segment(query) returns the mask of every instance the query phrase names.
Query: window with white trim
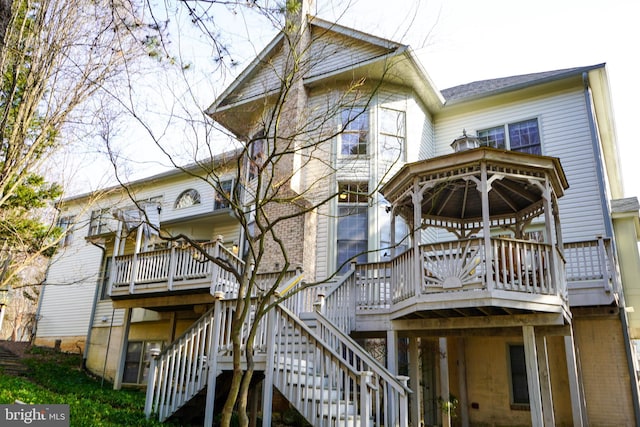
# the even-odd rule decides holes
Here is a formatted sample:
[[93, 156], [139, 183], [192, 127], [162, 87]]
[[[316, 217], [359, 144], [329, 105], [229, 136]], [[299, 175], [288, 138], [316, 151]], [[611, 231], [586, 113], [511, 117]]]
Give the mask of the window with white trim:
[[378, 136], [379, 155], [381, 159], [391, 161], [405, 161], [405, 142], [406, 138], [405, 113], [406, 112], [383, 107], [379, 107], [379, 138]]
[[369, 114], [368, 110], [362, 107], [355, 107], [343, 110], [341, 114], [341, 120], [342, 130], [340, 138], [340, 154], [344, 156], [355, 156], [368, 154], [369, 136]]
[[345, 273], [349, 268], [349, 261], [354, 260], [360, 263], [367, 263], [368, 237], [368, 202], [369, 198], [368, 191], [368, 185], [365, 183], [344, 183], [339, 185], [338, 202], [337, 235], [336, 245], [337, 243], [337, 265], [338, 267], [345, 263], [340, 271]]
[[542, 154], [539, 126], [537, 119], [531, 119], [477, 131], [477, 136], [481, 141], [481, 145], [485, 146], [522, 152], [532, 154]]
[[221, 191], [216, 191], [214, 202], [214, 210], [225, 209], [229, 208], [230, 206], [231, 195], [233, 187], [233, 179], [220, 181], [219, 186]]
[[108, 287], [112, 261], [112, 256], [105, 253], [102, 260], [99, 279], [101, 286], [100, 299], [103, 300], [109, 299]]
[[201, 199], [200, 195], [198, 191], [194, 189], [189, 189], [184, 191], [180, 194], [176, 200], [175, 205], [175, 209], [179, 209], [186, 208], [191, 206], [196, 205], [201, 203]]
[[59, 218], [57, 222], [57, 227], [61, 229], [62, 236], [60, 240], [59, 245], [63, 247], [69, 246], [73, 240], [73, 236], [75, 217], [73, 216], [64, 216]]
[[90, 220], [88, 236], [96, 236], [108, 232], [108, 220], [113, 217], [110, 213], [110, 209], [106, 208], [92, 211]]
[[249, 153], [249, 170], [248, 179], [251, 180], [257, 177], [263, 167], [266, 160], [266, 155], [267, 143], [264, 130], [262, 130], [253, 137], [249, 143], [248, 151]]

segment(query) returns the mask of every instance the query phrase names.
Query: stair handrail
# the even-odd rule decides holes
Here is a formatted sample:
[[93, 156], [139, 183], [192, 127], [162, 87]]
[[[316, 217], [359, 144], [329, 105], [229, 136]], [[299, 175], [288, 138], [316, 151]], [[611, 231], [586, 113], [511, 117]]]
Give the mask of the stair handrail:
[[356, 356], [364, 361], [366, 365], [374, 369], [365, 369], [379, 375], [399, 392], [408, 394], [413, 393], [411, 389], [395, 376], [381, 363], [365, 350], [352, 338], [334, 325], [319, 311], [321, 307], [317, 307], [315, 314], [316, 319], [320, 325], [329, 331], [328, 332], [334, 336], [328, 339], [323, 334], [321, 329], [320, 337], [326, 343], [330, 343], [330, 339], [334, 338], [339, 340], [341, 344], [348, 348]]
[[[290, 323], [307, 337], [307, 346], [310, 341], [314, 341], [314, 347], [322, 352], [322, 357], [329, 356], [332, 362], [340, 368], [345, 375], [342, 379], [349, 379], [360, 386], [360, 393], [358, 398], [357, 390], [347, 384], [342, 391], [346, 394], [337, 398], [337, 406], [346, 408], [351, 401], [354, 407], [360, 408], [361, 426], [370, 425], [369, 417], [375, 415], [371, 410], [373, 403], [371, 395], [377, 388], [370, 380], [372, 373], [364, 370], [358, 370], [326, 343], [290, 310], [280, 304], [274, 307], [273, 314]], [[300, 371], [309, 362], [308, 357], [302, 358], [302, 353], [299, 348], [291, 351], [291, 355], [297, 356], [299, 360], [287, 359], [288, 353], [282, 351], [281, 347], [289, 347], [285, 339], [284, 345], [278, 340], [278, 352], [270, 352], [270, 356], [275, 363], [271, 364], [274, 373], [281, 373], [273, 383], [287, 399], [293, 403], [300, 402], [299, 412], [310, 422], [319, 417], [344, 416], [338, 408], [333, 414], [333, 407], [330, 403], [325, 410], [325, 405], [305, 404], [300, 401], [300, 385], [286, 379], [286, 373], [298, 368], [297, 379], [302, 379], [308, 385], [309, 378], [312, 374], [307, 371]], [[330, 395], [331, 388], [324, 383], [319, 386], [310, 386], [313, 398], [323, 396], [326, 391]], [[322, 374], [336, 374], [335, 370], [326, 368], [325, 363], [320, 364], [325, 369]], [[276, 327], [272, 330], [274, 338], [280, 335], [280, 328]], [[289, 393], [298, 393], [296, 399]], [[294, 389], [297, 385], [298, 389]]]
[[[151, 356], [147, 385], [145, 408], [145, 415], [148, 419], [155, 410], [158, 414], [160, 421], [163, 421], [199, 392], [207, 383], [207, 373], [208, 365], [207, 354], [211, 341], [211, 336], [215, 319], [213, 315], [215, 306], [206, 312], [176, 339], [161, 351]], [[175, 389], [180, 386], [184, 388], [184, 393], [179, 396]], [[187, 349], [183, 354], [182, 350], [183, 347]]]
[[[355, 300], [356, 263], [353, 262], [350, 269], [343, 275], [337, 278], [335, 284], [326, 290], [323, 294], [318, 292], [318, 297], [324, 301], [325, 316], [334, 324], [338, 326], [344, 332], [349, 333], [352, 329], [355, 318], [356, 301]], [[343, 301], [339, 301], [335, 304], [332, 304], [332, 300], [338, 296], [342, 292], [346, 292], [343, 296]]]

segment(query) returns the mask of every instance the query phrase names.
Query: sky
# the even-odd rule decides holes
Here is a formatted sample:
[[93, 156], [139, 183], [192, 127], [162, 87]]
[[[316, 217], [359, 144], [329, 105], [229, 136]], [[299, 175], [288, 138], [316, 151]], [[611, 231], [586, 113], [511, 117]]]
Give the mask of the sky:
[[[640, 136], [639, 118], [640, 81], [637, 77], [640, 63], [640, 1], [633, 0], [444, 0], [355, 0], [339, 23], [409, 44], [419, 55], [427, 72], [439, 89], [480, 80], [559, 69], [606, 63], [612, 96], [618, 144], [623, 176], [625, 197], [640, 196], [640, 144], [634, 140]], [[316, 2], [321, 16], [331, 14], [322, 11], [322, 0]]]
[[[379, 36], [410, 45], [420, 58], [426, 71], [439, 89], [480, 80], [574, 67], [606, 63], [612, 96], [616, 130], [624, 184], [625, 197], [640, 196], [640, 167], [636, 165], [640, 150], [635, 140], [640, 131], [634, 127], [640, 109], [636, 106], [640, 96], [640, 80], [636, 78], [640, 43], [638, 24], [640, 17], [640, 0], [538, 0], [534, 2], [520, 0], [379, 0], [316, 0], [312, 12], [321, 18]], [[223, 75], [213, 73], [216, 66], [211, 50], [202, 39], [184, 27], [174, 30], [173, 47], [182, 52], [191, 62], [195, 78], [203, 86], [198, 91], [200, 107], [205, 109], [216, 97], [274, 36], [273, 25], [239, 8], [235, 12], [218, 15], [222, 32], [239, 66]], [[145, 161], [133, 164], [134, 178], [151, 175], [166, 167], [167, 161], [153, 159], [145, 148]], [[131, 154], [131, 134], [124, 136], [124, 154]], [[174, 145], [189, 145], [185, 135], [176, 138]], [[94, 178], [88, 178], [84, 171], [93, 188], [100, 185]], [[95, 175], [95, 166], [87, 173]]]

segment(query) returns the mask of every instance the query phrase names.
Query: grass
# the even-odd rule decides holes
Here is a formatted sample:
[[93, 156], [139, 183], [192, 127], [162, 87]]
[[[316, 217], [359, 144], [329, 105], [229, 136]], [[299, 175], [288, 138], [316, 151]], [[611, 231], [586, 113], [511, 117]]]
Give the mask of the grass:
[[82, 358], [78, 355], [66, 354], [39, 348], [33, 348], [22, 361], [29, 369], [24, 377], [11, 376], [0, 372], [0, 404], [10, 404], [18, 400], [28, 404], [70, 404], [70, 426], [167, 426], [155, 420], [146, 420], [144, 414], [145, 393], [138, 390], [126, 390], [116, 391], [112, 389], [112, 385], [107, 383], [101, 386], [101, 382], [87, 375], [81, 368]]

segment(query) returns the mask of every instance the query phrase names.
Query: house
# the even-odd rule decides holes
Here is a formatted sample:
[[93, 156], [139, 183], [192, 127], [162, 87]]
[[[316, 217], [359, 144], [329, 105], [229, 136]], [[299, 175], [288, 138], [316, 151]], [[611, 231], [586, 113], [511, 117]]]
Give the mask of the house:
[[[281, 295], [294, 295], [274, 306], [258, 327], [253, 350], [262, 393], [253, 397], [266, 423], [271, 417], [275, 390], [314, 425], [635, 425], [640, 421], [637, 369], [632, 341], [640, 338], [640, 316], [633, 311], [640, 291], [635, 282], [640, 273], [638, 200], [623, 195], [605, 64], [482, 81], [438, 91], [409, 47], [300, 13], [301, 23], [278, 35], [208, 110], [209, 115], [245, 144], [246, 150], [213, 158], [209, 169], [200, 164], [130, 183], [128, 196], [119, 187], [62, 201], [60, 223], [74, 228], [50, 267], [40, 306], [36, 343], [83, 349], [88, 369], [113, 381], [116, 387], [147, 384], [147, 413], [166, 420], [191, 402], [209, 425], [227, 385], [230, 362], [229, 322], [239, 283], [227, 270], [205, 259], [188, 242], [203, 242], [206, 253], [243, 272], [247, 237], [227, 201], [235, 183], [242, 181], [246, 199], [257, 201], [259, 181], [269, 166], [270, 190], [288, 202], [267, 204], [249, 220], [257, 224], [260, 216], [285, 219], [274, 232], [280, 242], [269, 241], [255, 277], [266, 285], [279, 278]], [[158, 237], [158, 229], [185, 238], [167, 241]], [[206, 179], [215, 171], [215, 185]], [[277, 248], [286, 247], [289, 260]]]

